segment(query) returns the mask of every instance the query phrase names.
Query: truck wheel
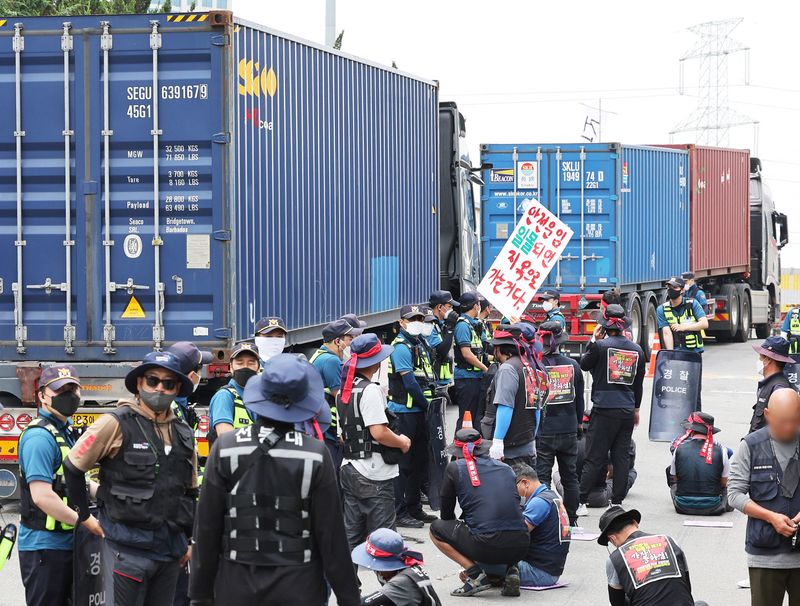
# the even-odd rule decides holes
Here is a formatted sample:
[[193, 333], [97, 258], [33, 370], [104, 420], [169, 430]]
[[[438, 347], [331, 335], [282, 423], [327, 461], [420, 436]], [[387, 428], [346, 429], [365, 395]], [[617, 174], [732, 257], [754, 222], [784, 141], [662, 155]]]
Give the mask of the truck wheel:
[[728, 326], [723, 328], [714, 334], [719, 342], [730, 341], [737, 335], [739, 329], [739, 317], [740, 317], [739, 294], [735, 284], [727, 284], [722, 287], [721, 296], [727, 300]]
[[639, 342], [642, 331], [642, 310], [638, 296], [632, 295], [628, 301], [626, 312], [631, 321], [631, 325], [630, 329], [633, 343]]
[[652, 350], [654, 340], [657, 333], [657, 325], [656, 308], [653, 303], [655, 296], [651, 291], [646, 291], [642, 298], [642, 308], [644, 320], [642, 328], [641, 338], [639, 343], [643, 350], [646, 359], [649, 360]]
[[737, 342], [745, 343], [750, 339], [751, 329], [751, 307], [749, 291], [744, 286], [738, 286], [740, 307], [738, 332], [735, 338]]

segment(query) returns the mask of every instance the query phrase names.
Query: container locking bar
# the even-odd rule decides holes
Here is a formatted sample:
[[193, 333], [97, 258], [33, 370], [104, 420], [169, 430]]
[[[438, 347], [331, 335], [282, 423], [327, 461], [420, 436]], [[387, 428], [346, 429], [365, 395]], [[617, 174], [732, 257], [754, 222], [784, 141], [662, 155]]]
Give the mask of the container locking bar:
[[119, 290], [125, 290], [127, 294], [132, 295], [135, 290], [148, 290], [151, 288], [147, 285], [139, 285], [134, 283], [134, 279], [132, 277], [128, 277], [127, 281], [124, 283], [109, 282], [109, 288], [111, 292], [116, 292]]
[[47, 295], [51, 294], [53, 290], [58, 290], [62, 292], [67, 292], [68, 288], [68, 283], [54, 283], [50, 277], [46, 277], [44, 284], [36, 284], [26, 285], [26, 288], [34, 290], [44, 290]]
[[71, 183], [70, 160], [70, 139], [74, 134], [70, 127], [70, 120], [69, 55], [73, 48], [73, 37], [70, 33], [71, 22], [64, 22], [61, 40], [61, 48], [63, 53], [64, 91], [64, 129], [62, 133], [64, 137], [65, 204], [65, 239], [63, 243], [65, 248], [65, 286], [64, 291], [66, 295], [66, 318], [64, 330], [65, 353], [74, 354], [73, 344], [76, 336], [75, 327], [72, 323], [71, 294], [71, 251], [75, 243], [72, 239], [71, 212]]
[[116, 289], [114, 284], [111, 280], [111, 247], [115, 244], [111, 238], [110, 217], [110, 138], [114, 132], [110, 129], [109, 106], [109, 52], [112, 48], [113, 43], [112, 36], [109, 32], [109, 21], [101, 21], [102, 32], [101, 37], [101, 49], [103, 53], [103, 129], [101, 133], [103, 137], [104, 155], [104, 236], [103, 240], [105, 273], [105, 322], [103, 330], [103, 337], [105, 342], [104, 353], [113, 355], [116, 351], [112, 345], [115, 338], [115, 330], [112, 320], [111, 295]]
[[153, 333], [154, 349], [159, 350], [165, 338], [163, 318], [165, 287], [161, 281], [160, 270], [160, 249], [163, 244], [160, 234], [159, 156], [159, 138], [162, 132], [159, 126], [158, 64], [158, 51], [161, 47], [161, 35], [158, 30], [159, 24], [158, 20], [152, 20], [149, 41], [152, 52], [152, 84], [153, 118], [151, 134], [153, 138], [153, 191], [154, 227], [152, 243], [154, 250], [154, 281], [156, 294]]
[[22, 139], [25, 135], [21, 123], [21, 53], [24, 49], [24, 38], [22, 34], [23, 25], [17, 22], [14, 26], [14, 35], [12, 41], [12, 47], [15, 54], [15, 127], [14, 134], [16, 145], [16, 239], [14, 243], [16, 248], [17, 281], [11, 285], [14, 296], [14, 309], [15, 339], [17, 343], [17, 353], [22, 354], [26, 353], [25, 341], [27, 340], [27, 330], [23, 320], [23, 295], [21, 286], [23, 282], [23, 247], [27, 244], [23, 238], [22, 195]]
[[580, 240], [581, 244], [581, 266], [580, 289], [584, 290], [586, 285], [585, 266], [585, 262], [586, 258], [585, 253], [585, 205], [585, 173], [584, 168], [586, 156], [585, 149], [582, 145], [580, 151], [581, 189], [581, 236]]

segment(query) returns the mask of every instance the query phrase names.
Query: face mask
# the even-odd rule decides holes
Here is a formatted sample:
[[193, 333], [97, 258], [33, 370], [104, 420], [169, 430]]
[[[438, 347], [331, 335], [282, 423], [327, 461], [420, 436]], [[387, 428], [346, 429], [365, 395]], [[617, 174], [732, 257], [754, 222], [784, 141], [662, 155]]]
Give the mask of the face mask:
[[261, 360], [265, 362], [282, 352], [285, 347], [286, 337], [270, 338], [272, 337], [256, 337], [255, 340]]
[[761, 359], [757, 359], [759, 360], [756, 360], [756, 366], [757, 374], [761, 376], [764, 376], [765, 372], [764, 364], [762, 363]]
[[681, 297], [682, 296], [682, 292], [683, 291], [679, 290], [668, 289], [667, 294], [669, 299], [672, 300], [676, 300], [676, 299]]
[[414, 321], [408, 323], [405, 330], [409, 334], [413, 336], [417, 336], [422, 334], [424, 327], [424, 323], [419, 321]]
[[65, 417], [70, 417], [76, 412], [80, 404], [80, 396], [71, 390], [66, 392], [60, 393], [52, 397], [50, 406], [59, 413]]
[[256, 371], [250, 368], [241, 368], [233, 371], [233, 378], [236, 383], [241, 387], [245, 387], [249, 379], [256, 375], [257, 373]]
[[543, 302], [542, 307], [545, 312], [548, 312], [554, 309], [554, 304], [550, 301], [547, 301]]
[[140, 401], [154, 412], [157, 413], [161, 413], [167, 410], [175, 399], [175, 395], [155, 392], [148, 392], [141, 390], [139, 394]]
[[351, 348], [349, 345], [343, 349], [342, 352], [342, 359], [345, 361], [349, 360], [351, 356]]
[[431, 323], [424, 323], [423, 328], [421, 334], [422, 336], [427, 337], [431, 335], [433, 331], [434, 325]]
[[383, 586], [387, 584], [386, 580], [381, 573], [376, 571], [376, 576], [378, 581], [381, 586]]

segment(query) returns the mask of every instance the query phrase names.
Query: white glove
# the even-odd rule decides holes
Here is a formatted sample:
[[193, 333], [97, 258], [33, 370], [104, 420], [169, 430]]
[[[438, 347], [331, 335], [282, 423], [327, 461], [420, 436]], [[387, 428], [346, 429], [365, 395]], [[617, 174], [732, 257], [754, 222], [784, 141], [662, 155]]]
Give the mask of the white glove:
[[493, 439], [492, 445], [489, 452], [491, 459], [502, 460], [504, 456], [504, 439]]

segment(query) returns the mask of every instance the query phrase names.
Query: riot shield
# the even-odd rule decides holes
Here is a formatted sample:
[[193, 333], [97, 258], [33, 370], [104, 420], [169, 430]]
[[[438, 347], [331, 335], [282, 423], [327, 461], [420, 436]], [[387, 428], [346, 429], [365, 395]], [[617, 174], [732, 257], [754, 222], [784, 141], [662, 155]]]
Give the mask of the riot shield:
[[82, 525], [78, 524], [74, 533], [73, 588], [73, 606], [114, 606], [113, 574], [114, 556], [106, 540], [91, 533]]
[[690, 414], [696, 410], [700, 393], [700, 383], [702, 367], [702, 359], [699, 353], [667, 350], [660, 350], [657, 355], [652, 394], [649, 430], [649, 440], [654, 441], [671, 441], [683, 431], [680, 425]]
[[796, 362], [792, 364], [786, 364], [784, 368], [784, 375], [787, 379], [794, 389], [800, 391], [800, 385], [798, 385], [798, 373], [800, 373], [800, 363]]
[[428, 496], [431, 509], [439, 510], [441, 506], [440, 492], [445, 470], [448, 463], [448, 458], [445, 452], [447, 444], [445, 418], [445, 410], [447, 399], [443, 397], [434, 397], [430, 403], [426, 416], [429, 438], [428, 477]]

